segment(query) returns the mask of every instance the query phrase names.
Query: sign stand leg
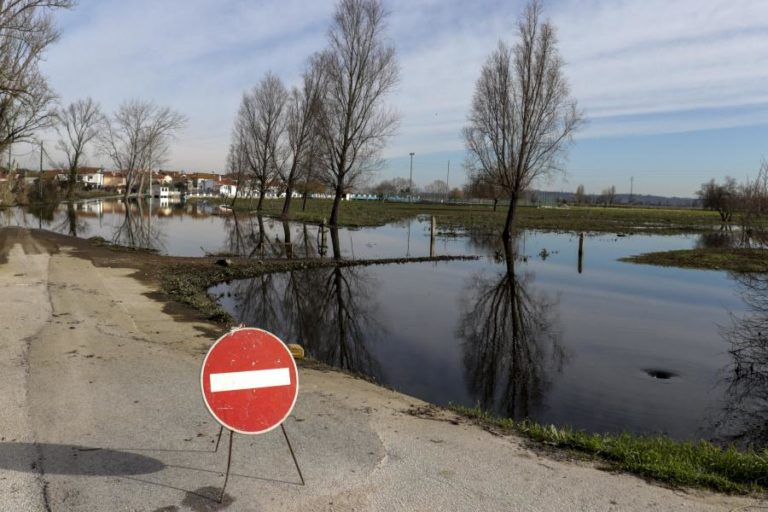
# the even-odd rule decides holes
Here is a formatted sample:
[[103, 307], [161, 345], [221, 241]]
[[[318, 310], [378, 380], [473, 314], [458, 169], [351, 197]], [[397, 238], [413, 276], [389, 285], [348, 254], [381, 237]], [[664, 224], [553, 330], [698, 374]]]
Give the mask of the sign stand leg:
[[217, 453], [224, 428], [222, 424], [220, 427], [220, 430], [218, 434], [217, 439], [215, 446], [214, 453]]
[[220, 495], [218, 499], [218, 503], [222, 503], [229, 477], [230, 471], [231, 462], [232, 454], [232, 449], [234, 432], [230, 430], [228, 454], [224, 483], [222, 487]]
[[280, 425], [287, 444], [292, 457], [299, 476], [301, 481], [301, 485], [303, 486], [305, 485], [305, 481], [291, 444], [286, 431], [282, 422]]

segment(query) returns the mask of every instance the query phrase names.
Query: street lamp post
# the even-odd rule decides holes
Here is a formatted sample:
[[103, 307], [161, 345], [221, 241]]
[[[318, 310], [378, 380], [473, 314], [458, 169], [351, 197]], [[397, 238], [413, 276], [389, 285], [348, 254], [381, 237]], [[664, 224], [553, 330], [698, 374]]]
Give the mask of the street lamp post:
[[412, 178], [413, 174], [413, 158], [415, 154], [414, 152], [410, 152], [410, 168], [409, 189], [409, 202], [412, 202], [412, 196], [413, 182]]

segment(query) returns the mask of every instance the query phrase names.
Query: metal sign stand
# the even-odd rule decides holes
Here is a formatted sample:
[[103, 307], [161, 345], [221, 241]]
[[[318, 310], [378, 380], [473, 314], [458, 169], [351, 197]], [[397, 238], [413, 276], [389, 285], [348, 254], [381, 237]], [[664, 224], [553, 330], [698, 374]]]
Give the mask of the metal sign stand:
[[[222, 503], [229, 477], [231, 464], [234, 431], [228, 429], [230, 433], [229, 437], [227, 463], [225, 473], [225, 479], [219, 496], [217, 500], [218, 503]], [[280, 426], [301, 482], [301, 486], [305, 486], [305, 481], [301, 470], [293, 449], [286, 431], [283, 424], [281, 422]], [[223, 424], [218, 434], [214, 453], [217, 453], [220, 443], [224, 428]]]

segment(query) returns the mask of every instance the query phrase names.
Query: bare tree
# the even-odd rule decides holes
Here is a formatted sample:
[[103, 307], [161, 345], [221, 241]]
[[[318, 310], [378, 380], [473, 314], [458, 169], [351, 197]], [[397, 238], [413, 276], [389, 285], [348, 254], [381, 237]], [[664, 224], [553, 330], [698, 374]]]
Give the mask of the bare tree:
[[286, 88], [278, 77], [269, 71], [258, 85], [243, 95], [234, 130], [242, 135], [242, 141], [253, 189], [260, 191], [257, 210], [261, 210], [267, 189], [278, 174], [278, 169], [285, 163], [286, 153], [284, 145], [285, 121], [285, 111], [288, 95]]
[[238, 195], [242, 196], [247, 187], [247, 158], [243, 134], [236, 128], [233, 133], [233, 141], [230, 145], [228, 153], [226, 166], [228, 175], [235, 180], [235, 191], [230, 205], [234, 207]]
[[738, 205], [741, 212], [741, 218], [743, 242], [748, 245], [754, 242], [762, 246], [768, 245], [768, 231], [766, 227], [766, 216], [768, 216], [768, 161], [764, 160], [754, 180], [747, 179], [745, 183], [738, 192]]
[[449, 188], [446, 182], [442, 180], [436, 180], [429, 184], [424, 187], [424, 194], [431, 196], [432, 199], [441, 199], [446, 197], [449, 191]]
[[56, 128], [59, 134], [58, 148], [65, 154], [68, 173], [68, 198], [72, 199], [75, 189], [78, 170], [85, 156], [86, 147], [98, 136], [103, 120], [99, 104], [91, 98], [85, 98], [72, 103], [65, 108], [56, 111], [56, 117], [57, 123]]
[[288, 99], [286, 130], [287, 134], [289, 154], [289, 163], [279, 168], [285, 187], [285, 199], [281, 216], [286, 217], [289, 213], [296, 183], [302, 171], [309, 170], [314, 163], [306, 161], [314, 157], [312, 145], [316, 142], [312, 139], [317, 136], [317, 117], [319, 112], [323, 83], [322, 68], [315, 58], [304, 73], [302, 88], [293, 88]]
[[504, 193], [503, 189], [501, 187], [490, 181], [485, 176], [478, 173], [471, 173], [466, 188], [466, 195], [472, 197], [482, 199], [489, 199], [493, 201], [493, 211], [496, 211], [499, 200], [503, 197]]
[[187, 117], [167, 107], [161, 107], [151, 102], [132, 100], [122, 104], [112, 118], [105, 121], [104, 130], [100, 138], [101, 150], [112, 162], [115, 167], [124, 173], [126, 181], [125, 197], [129, 196], [134, 189], [141, 195], [146, 173], [153, 165], [158, 165], [164, 161], [170, 148], [170, 144], [177, 132], [185, 126]]
[[469, 154], [468, 168], [504, 189], [510, 202], [502, 237], [509, 240], [517, 203], [523, 192], [528, 189], [536, 178], [549, 175], [561, 169], [561, 160], [574, 132], [582, 122], [583, 116], [570, 96], [569, 86], [563, 72], [564, 63], [558, 53], [555, 27], [548, 21], [542, 20], [542, 5], [540, 0], [531, 0], [518, 25], [518, 42], [512, 47], [500, 42], [483, 67], [476, 86], [467, 126], [463, 132]]
[[397, 82], [399, 72], [394, 48], [385, 38], [386, 14], [379, 0], [341, 0], [337, 5], [332, 27], [329, 32], [329, 48], [319, 56], [325, 78], [324, 95], [319, 120], [325, 161], [323, 177], [327, 184], [334, 189], [334, 201], [330, 219], [331, 226], [338, 223], [339, 207], [342, 197], [361, 177], [379, 164], [379, 154], [387, 139], [394, 131], [398, 123], [398, 116], [384, 105], [384, 99]]
[[616, 189], [614, 185], [608, 188], [603, 190], [602, 194], [604, 203], [608, 205], [612, 205], [615, 199]]
[[70, 8], [74, 3], [70, 0], [8, 0], [0, 2], [0, 152], [15, 141], [28, 140], [37, 130], [50, 126], [52, 113], [49, 108], [54, 96], [38, 66], [46, 48], [58, 39], [59, 34], [52, 21], [52, 10], [59, 8]]
[[586, 200], [586, 196], [585, 189], [584, 185], [580, 184], [579, 186], [578, 184], [576, 191], [574, 195], [574, 202], [577, 204], [583, 204]]
[[725, 223], [730, 222], [734, 210], [739, 200], [739, 194], [737, 184], [735, 179], [727, 176], [722, 184], [717, 184], [714, 179], [706, 183], [702, 184], [700, 190], [696, 192], [702, 202], [702, 208], [717, 211], [721, 217], [721, 221]]

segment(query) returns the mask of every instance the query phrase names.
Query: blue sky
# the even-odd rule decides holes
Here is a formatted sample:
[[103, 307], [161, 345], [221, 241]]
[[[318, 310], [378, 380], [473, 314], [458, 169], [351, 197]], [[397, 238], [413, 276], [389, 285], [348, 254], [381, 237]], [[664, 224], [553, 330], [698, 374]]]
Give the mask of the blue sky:
[[[615, 184], [618, 191], [628, 190], [630, 177], [635, 177], [635, 192], [690, 196], [702, 181], [729, 174], [741, 179], [755, 172], [768, 150], [768, 6], [764, 0], [552, 0], [545, 2], [546, 12], [558, 28], [560, 47], [573, 94], [589, 119], [570, 149], [566, 175], [539, 184], [539, 188], [572, 190], [582, 183], [590, 193]], [[264, 0], [81, 0], [74, 10], [56, 15], [63, 35], [47, 54], [43, 68], [63, 103], [91, 95], [110, 113], [126, 98], [151, 99], [187, 114], [190, 123], [179, 136], [166, 167], [191, 170], [222, 170], [232, 123], [243, 90], [254, 85], [270, 69], [290, 85], [296, 82], [309, 55], [325, 45], [325, 35], [334, 7], [334, 1]], [[408, 153], [414, 151], [414, 180], [423, 185], [446, 176], [447, 161], [451, 160], [451, 183], [458, 185], [465, 180], [463, 142], [460, 135], [480, 67], [499, 39], [514, 41], [514, 24], [524, 2], [479, 0], [383, 0], [391, 14], [388, 33], [397, 48], [402, 78], [389, 103], [401, 113], [401, 127], [385, 149], [386, 166], [373, 180], [408, 175]], [[88, 161], [107, 164], [93, 151]]]

